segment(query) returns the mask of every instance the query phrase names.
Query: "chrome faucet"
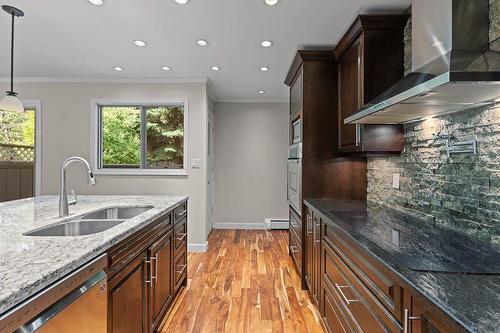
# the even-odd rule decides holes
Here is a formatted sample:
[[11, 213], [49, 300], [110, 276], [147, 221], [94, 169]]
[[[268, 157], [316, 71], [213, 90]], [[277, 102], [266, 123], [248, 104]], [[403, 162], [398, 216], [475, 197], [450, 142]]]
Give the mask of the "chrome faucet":
[[64, 217], [69, 215], [69, 205], [76, 205], [77, 201], [77, 197], [75, 191], [71, 191], [73, 195], [74, 200], [68, 202], [68, 199], [66, 189], [66, 168], [74, 162], [80, 162], [86, 168], [88, 181], [88, 185], [95, 185], [96, 181], [92, 170], [88, 162], [84, 159], [80, 157], [69, 157], [63, 162], [61, 166], [60, 177], [60, 185], [59, 208], [59, 216]]

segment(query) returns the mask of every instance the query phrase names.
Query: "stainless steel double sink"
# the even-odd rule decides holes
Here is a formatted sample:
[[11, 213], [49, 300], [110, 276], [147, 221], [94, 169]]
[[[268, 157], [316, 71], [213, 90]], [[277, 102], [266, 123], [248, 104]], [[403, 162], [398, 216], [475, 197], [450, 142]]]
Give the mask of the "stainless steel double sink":
[[46, 226], [24, 233], [25, 236], [81, 236], [94, 234], [102, 232], [114, 227], [153, 208], [153, 206], [148, 205], [146, 206], [118, 206], [103, 208], [102, 209], [87, 213], [69, 220]]

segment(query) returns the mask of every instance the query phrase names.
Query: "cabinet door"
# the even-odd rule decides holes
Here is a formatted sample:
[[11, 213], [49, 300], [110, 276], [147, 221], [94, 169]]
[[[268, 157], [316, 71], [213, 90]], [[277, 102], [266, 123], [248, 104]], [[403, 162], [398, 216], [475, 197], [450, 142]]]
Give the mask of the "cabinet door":
[[290, 89], [290, 116], [291, 120], [295, 120], [301, 113], [302, 111], [303, 89], [303, 74], [301, 69]]
[[122, 333], [134, 333], [143, 332], [147, 333], [146, 312], [146, 289], [147, 275], [145, 261], [145, 254], [133, 261], [124, 269], [109, 281], [110, 290], [108, 296], [108, 314], [109, 332]]
[[306, 234], [305, 253], [306, 257], [305, 268], [306, 268], [305, 273], [305, 277], [308, 289], [314, 295], [314, 287], [313, 283], [314, 279], [314, 265], [313, 250], [314, 246], [313, 241], [314, 243], [313, 236], [313, 215], [311, 210], [307, 209], [306, 218]]
[[351, 45], [340, 58], [338, 63], [339, 69], [338, 79], [339, 99], [339, 143], [341, 151], [357, 151], [360, 139], [356, 129], [356, 125], [348, 124], [344, 124], [344, 119], [357, 112], [361, 105], [362, 84], [361, 83], [361, 45], [359, 39]]
[[148, 251], [148, 261], [150, 265], [151, 282], [149, 285], [149, 291], [150, 299], [149, 303], [150, 315], [150, 320], [151, 330], [155, 329], [157, 325], [161, 320], [172, 298], [173, 290], [172, 275], [173, 255], [172, 232], [171, 230], [150, 247]]
[[313, 293], [316, 303], [318, 303], [320, 298], [321, 282], [321, 275], [320, 271], [321, 265], [321, 220], [318, 216], [313, 216]]
[[439, 311], [438, 311], [428, 302], [423, 299], [409, 293], [408, 293], [406, 297], [404, 313], [404, 333], [442, 333], [455, 332], [453, 333], [465, 332], [465, 330], [457, 325], [448, 317]]

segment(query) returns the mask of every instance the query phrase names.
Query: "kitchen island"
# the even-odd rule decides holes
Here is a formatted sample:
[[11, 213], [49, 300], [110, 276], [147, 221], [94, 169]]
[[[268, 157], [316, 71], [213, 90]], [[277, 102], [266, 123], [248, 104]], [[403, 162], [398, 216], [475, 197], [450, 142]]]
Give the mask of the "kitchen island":
[[[108, 253], [108, 284], [109, 298], [108, 305], [112, 310], [113, 292], [112, 282], [115, 276], [119, 277], [135, 259], [139, 260], [141, 267], [141, 277], [152, 274], [153, 268], [146, 263], [149, 255], [156, 255], [149, 250], [163, 252], [163, 257], [170, 256], [171, 267], [176, 263], [183, 267], [182, 274], [179, 278], [175, 276], [176, 267], [166, 269], [169, 275], [163, 282], [168, 283], [168, 296], [164, 301], [170, 303], [175, 293], [173, 280], [185, 279], [186, 264], [182, 265], [186, 258], [187, 197], [149, 196], [81, 196], [77, 205], [71, 208], [70, 216], [63, 218], [58, 217], [58, 196], [45, 196], [43, 197], [26, 199], [0, 204], [0, 317], [10, 309], [102, 254]], [[102, 232], [80, 236], [26, 236], [25, 233], [53, 224], [76, 218], [80, 215], [109, 207], [149, 207], [144, 212]], [[144, 318], [144, 331], [151, 331], [152, 320]], [[143, 294], [153, 298], [155, 292], [154, 285], [150, 284], [151, 290], [144, 290]], [[166, 304], [162, 304], [161, 309], [153, 312], [165, 313]], [[116, 286], [121, 285], [126, 279], [116, 282]], [[113, 331], [112, 322], [107, 326]], [[161, 268], [169, 266], [162, 263]], [[116, 315], [110, 317], [117, 319]]]

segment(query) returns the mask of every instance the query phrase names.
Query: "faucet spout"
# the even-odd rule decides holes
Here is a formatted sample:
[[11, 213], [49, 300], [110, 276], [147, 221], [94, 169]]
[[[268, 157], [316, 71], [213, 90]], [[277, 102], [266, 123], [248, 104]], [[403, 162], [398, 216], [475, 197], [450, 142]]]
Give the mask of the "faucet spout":
[[69, 157], [62, 163], [60, 173], [60, 184], [59, 207], [59, 216], [64, 217], [69, 215], [69, 205], [66, 188], [66, 170], [69, 165], [75, 162], [82, 164], [85, 168], [87, 173], [87, 180], [89, 185], [95, 185], [96, 182], [93, 171], [88, 162], [84, 159], [80, 157]]

